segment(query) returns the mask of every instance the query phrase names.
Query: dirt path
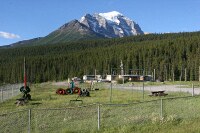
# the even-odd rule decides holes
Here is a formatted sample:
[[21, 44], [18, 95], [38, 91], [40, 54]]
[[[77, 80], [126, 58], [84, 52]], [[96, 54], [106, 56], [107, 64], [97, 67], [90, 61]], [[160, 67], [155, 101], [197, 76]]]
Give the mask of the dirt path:
[[[167, 92], [187, 92], [192, 94], [193, 93], [198, 95], [199, 93], [200, 95], [200, 88], [194, 88], [194, 91], [193, 88], [189, 88], [183, 85], [161, 85], [159, 86], [144, 86], [144, 90], [147, 91], [163, 91], [163, 90]], [[138, 86], [131, 86], [115, 84], [115, 85], [112, 86], [112, 88], [121, 89], [127, 89], [142, 90], [143, 88], [143, 86], [142, 85]], [[109, 88], [110, 88], [110, 85], [107, 84], [106, 87]]]

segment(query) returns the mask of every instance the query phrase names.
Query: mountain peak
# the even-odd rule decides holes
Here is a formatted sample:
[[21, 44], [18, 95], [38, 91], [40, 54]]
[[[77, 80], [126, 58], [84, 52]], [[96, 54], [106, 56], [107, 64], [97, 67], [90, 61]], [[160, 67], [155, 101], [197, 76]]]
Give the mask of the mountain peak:
[[116, 11], [110, 11], [112, 12], [103, 13], [99, 13], [99, 15], [105, 17], [106, 18], [110, 18], [120, 16], [124, 16], [122, 14]]
[[101, 34], [106, 37], [110, 38], [117, 37], [121, 37], [135, 35], [144, 34], [144, 33], [141, 29], [138, 24], [135, 23], [135, 22], [116, 11], [110, 11], [112, 12], [102, 13], [96, 13], [92, 15], [88, 14], [87, 14], [80, 19], [80, 23], [84, 24], [85, 25], [89, 28], [93, 30], [95, 32]]
[[82, 17], [79, 21], [75, 19], [63, 25], [59, 28], [46, 36], [38, 39], [34, 39], [20, 42], [16, 44], [23, 45], [29, 44], [33, 45], [46, 44], [62, 43], [63, 42], [73, 41], [89, 39], [108, 38], [112, 38], [130, 36], [144, 34], [144, 33], [141, 29], [138, 24], [137, 24], [132, 20], [127, 17], [116, 11], [110, 11], [112, 12], [103, 13], [87, 14]]
[[119, 24], [120, 20], [119, 22], [118, 17], [124, 16], [122, 14], [116, 11], [112, 11], [112, 12], [103, 13], [99, 13], [99, 15], [103, 17], [107, 20], [111, 21], [112, 22], [118, 23]]
[[116, 11], [110, 11], [112, 12], [103, 13], [99, 13], [99, 15], [108, 19], [111, 19], [115, 17], [122, 16], [124, 16], [122, 14]]

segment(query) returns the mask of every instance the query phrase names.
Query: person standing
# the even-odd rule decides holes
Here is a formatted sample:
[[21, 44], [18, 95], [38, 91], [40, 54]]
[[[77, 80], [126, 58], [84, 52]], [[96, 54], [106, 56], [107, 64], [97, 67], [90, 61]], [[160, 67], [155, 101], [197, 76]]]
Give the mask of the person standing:
[[73, 90], [75, 87], [75, 83], [73, 78], [71, 82], [70, 81], [70, 86], [71, 94], [73, 94]]

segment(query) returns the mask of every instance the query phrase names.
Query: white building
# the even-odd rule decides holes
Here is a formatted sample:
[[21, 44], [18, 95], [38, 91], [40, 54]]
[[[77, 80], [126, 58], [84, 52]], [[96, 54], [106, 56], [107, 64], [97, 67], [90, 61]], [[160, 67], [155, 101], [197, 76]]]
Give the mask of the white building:
[[91, 80], [96, 81], [94, 80], [98, 81], [102, 80], [102, 76], [100, 75], [84, 75], [83, 78], [84, 81], [93, 81]]

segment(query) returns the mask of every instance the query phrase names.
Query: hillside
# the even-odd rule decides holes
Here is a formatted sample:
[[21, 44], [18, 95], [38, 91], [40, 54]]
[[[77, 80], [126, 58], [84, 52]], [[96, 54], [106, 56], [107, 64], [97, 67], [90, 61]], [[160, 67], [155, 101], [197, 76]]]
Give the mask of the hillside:
[[84, 25], [82, 24], [77, 20], [74, 20], [62, 26], [58, 29], [54, 31], [45, 37], [40, 40], [39, 44], [50, 44], [61, 43], [80, 40], [93, 39], [104, 38], [103, 36], [97, 33], [96, 33]]
[[193, 33], [159, 34], [142, 35], [131, 37], [108, 39], [96, 40], [62, 43], [58, 43], [50, 45], [46, 45], [25, 47], [0, 49], [0, 82], [14, 83], [23, 81], [23, 59], [25, 56], [27, 60], [28, 76], [28, 80], [31, 82], [40, 82], [66, 79], [69, 77], [77, 76], [81, 77], [85, 74], [94, 74], [94, 69], [96, 69], [98, 73], [103, 75], [110, 74], [111, 68], [119, 68], [120, 60], [122, 60], [124, 65], [124, 69], [126, 73], [130, 73], [129, 69], [144, 69], [146, 74], [152, 74], [153, 70], [156, 69], [156, 78], [161, 78], [165, 80], [185, 80], [185, 68], [187, 69], [186, 74], [187, 80], [199, 80], [199, 74], [198, 74], [200, 63], [199, 59], [200, 47], [200, 32], [195, 32]]
[[59, 43], [74, 42], [84, 40], [91, 40], [105, 38], [103, 35], [96, 33], [83, 24], [82, 24], [77, 20], [73, 20], [68, 23], [65, 24], [56, 30], [47, 35], [48, 36], [36, 38], [33, 39], [20, 41], [12, 44], [5, 47], [3, 48], [16, 47], [23, 47], [30, 46], [45, 45], [49, 45]]

